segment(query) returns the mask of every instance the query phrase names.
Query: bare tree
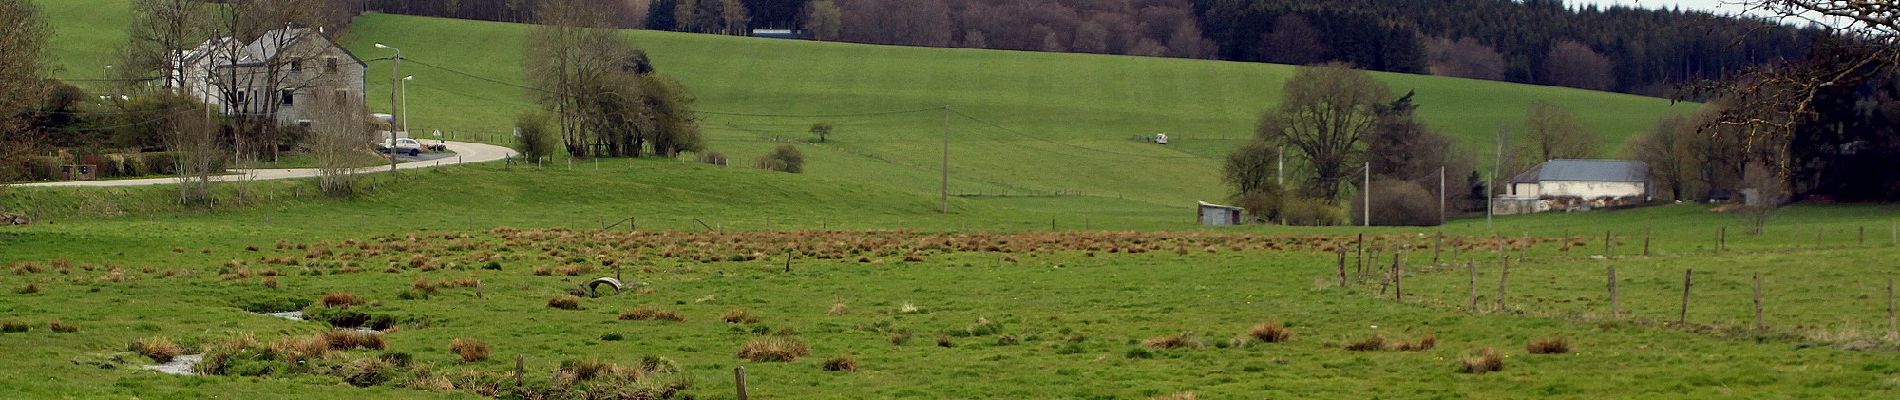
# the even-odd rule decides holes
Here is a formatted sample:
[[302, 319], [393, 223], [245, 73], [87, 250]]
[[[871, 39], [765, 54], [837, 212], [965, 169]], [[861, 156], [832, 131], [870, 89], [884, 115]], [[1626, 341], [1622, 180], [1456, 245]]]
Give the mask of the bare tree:
[[1596, 156], [1599, 140], [1595, 132], [1585, 125], [1575, 114], [1564, 108], [1547, 102], [1537, 101], [1532, 104], [1526, 118], [1524, 139], [1515, 141], [1516, 148], [1511, 152], [1514, 158], [1510, 163], [1513, 171], [1520, 171], [1537, 163], [1555, 159], [1578, 158], [1590, 158]]
[[1873, 77], [1900, 69], [1900, 8], [1890, 1], [1844, 0], [1739, 0], [1734, 3], [1747, 8], [1740, 13], [1771, 16], [1787, 23], [1802, 23], [1829, 31], [1832, 37], [1812, 51], [1808, 59], [1746, 69], [1725, 80], [1708, 82], [1696, 90], [1726, 100], [1730, 106], [1704, 128], [1723, 126], [1735, 128], [1746, 153], [1774, 166], [1784, 176], [1790, 171], [1786, 148], [1797, 125], [1813, 115], [1817, 93], [1825, 88], [1853, 86]]
[[356, 161], [367, 158], [369, 149], [366, 144], [371, 143], [376, 133], [364, 107], [347, 98], [339, 99], [319, 95], [315, 105], [316, 110], [307, 141], [307, 145], [316, 161], [316, 166], [319, 171], [321, 191], [332, 196], [348, 196], [354, 193], [354, 179], [358, 168]]
[[1632, 158], [1643, 161], [1648, 164], [1651, 178], [1656, 184], [1666, 190], [1671, 200], [1684, 200], [1693, 195], [1693, 191], [1687, 189], [1693, 179], [1694, 155], [1689, 146], [1690, 136], [1695, 135], [1697, 130], [1688, 117], [1677, 115], [1671, 115], [1660, 120], [1649, 130], [1631, 138], [1625, 145], [1625, 150]]
[[1743, 192], [1747, 198], [1742, 208], [1739, 209], [1740, 214], [1751, 227], [1754, 234], [1760, 234], [1766, 222], [1788, 199], [1788, 184], [1781, 174], [1773, 167], [1757, 162], [1747, 165], [1742, 182]]
[[[616, 76], [626, 74], [637, 58], [638, 52], [612, 29], [610, 18], [587, 7], [589, 2], [582, 0], [551, 0], [543, 2], [537, 13], [540, 23], [530, 37], [524, 69], [531, 84], [531, 94], [545, 107], [554, 112], [562, 140], [569, 155], [582, 156], [589, 154], [593, 147], [604, 143], [588, 136], [586, 129], [591, 126], [597, 128], [611, 124], [596, 112], [605, 110], [596, 101], [626, 102], [637, 94], [629, 91], [627, 86], [614, 83], [626, 81]], [[680, 7], [685, 8], [688, 2], [682, 1]]]
[[179, 203], [190, 206], [207, 206], [212, 204], [213, 175], [222, 173], [223, 160], [226, 155], [219, 143], [218, 126], [214, 121], [209, 107], [199, 106], [173, 111], [175, 115], [166, 122], [166, 147], [170, 151], [178, 179]]
[[296, 93], [306, 92], [324, 82], [321, 78], [331, 75], [326, 68], [319, 68], [317, 58], [328, 45], [320, 27], [328, 9], [326, 0], [253, 0], [213, 8], [207, 28], [215, 41], [204, 47], [205, 62], [195, 63], [192, 73], [207, 77], [214, 102], [223, 107], [236, 132], [235, 148], [239, 158], [275, 160], [284, 124], [277, 118], [287, 102], [294, 103]]
[[1596, 90], [1606, 90], [1611, 88], [1614, 82], [1611, 60], [1584, 44], [1571, 40], [1562, 40], [1552, 45], [1546, 57], [1544, 66], [1545, 82], [1555, 85]]
[[203, 2], [196, 0], [134, 0], [132, 6], [132, 21], [127, 31], [129, 41], [122, 50], [119, 68], [115, 69], [127, 78], [123, 83], [130, 84], [143, 83], [137, 78], [156, 77], [163, 88], [174, 89], [184, 87], [186, 70], [182, 66], [181, 53], [192, 49], [200, 43], [206, 12]]
[[1356, 170], [1356, 164], [1362, 154], [1362, 138], [1376, 126], [1380, 119], [1379, 107], [1391, 96], [1388, 87], [1364, 71], [1354, 70], [1340, 63], [1300, 68], [1286, 83], [1280, 104], [1263, 118], [1260, 135], [1271, 142], [1282, 144], [1297, 150], [1310, 164], [1314, 177], [1302, 187], [1302, 194], [1308, 198], [1335, 199], [1343, 181]]
[[33, 129], [23, 117], [24, 111], [38, 108], [48, 88], [48, 68], [43, 59], [52, 30], [35, 4], [29, 0], [0, 0], [0, 54], [5, 54], [0, 59], [0, 190], [4, 190], [4, 183], [14, 179], [14, 169], [18, 164], [16, 160], [31, 153], [39, 144]]

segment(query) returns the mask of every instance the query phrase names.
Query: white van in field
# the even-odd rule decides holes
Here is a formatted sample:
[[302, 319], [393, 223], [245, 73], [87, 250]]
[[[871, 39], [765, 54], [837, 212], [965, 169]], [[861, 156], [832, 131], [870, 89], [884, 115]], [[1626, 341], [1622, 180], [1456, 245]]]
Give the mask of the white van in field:
[[1154, 142], [1157, 144], [1164, 144], [1162, 145], [1168, 144], [1169, 139], [1167, 133], [1157, 133], [1154, 138]]

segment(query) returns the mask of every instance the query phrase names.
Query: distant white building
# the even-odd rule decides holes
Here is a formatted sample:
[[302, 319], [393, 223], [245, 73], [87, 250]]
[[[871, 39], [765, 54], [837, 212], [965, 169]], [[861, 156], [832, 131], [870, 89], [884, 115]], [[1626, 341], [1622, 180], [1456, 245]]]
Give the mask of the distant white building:
[[183, 82], [161, 82], [167, 86], [179, 85], [188, 94], [224, 111], [227, 116], [249, 115], [254, 116], [268, 115], [281, 125], [307, 123], [312, 116], [314, 101], [332, 101], [344, 106], [361, 107], [365, 104], [366, 63], [335, 43], [319, 29], [287, 28], [268, 31], [247, 45], [230, 38], [212, 38], [191, 50], [179, 52], [175, 58], [176, 76], [181, 76]]
[[1648, 165], [1644, 162], [1623, 160], [1586, 160], [1561, 159], [1544, 162], [1517, 175], [1509, 181], [1508, 192], [1496, 199], [1496, 213], [1506, 215], [1553, 211], [1564, 211], [1635, 205], [1649, 201], [1651, 196]]
[[1221, 226], [1238, 225], [1243, 223], [1242, 215], [1243, 209], [1239, 207], [1228, 206], [1209, 203], [1200, 200], [1197, 204], [1197, 222], [1202, 225], [1209, 226]]

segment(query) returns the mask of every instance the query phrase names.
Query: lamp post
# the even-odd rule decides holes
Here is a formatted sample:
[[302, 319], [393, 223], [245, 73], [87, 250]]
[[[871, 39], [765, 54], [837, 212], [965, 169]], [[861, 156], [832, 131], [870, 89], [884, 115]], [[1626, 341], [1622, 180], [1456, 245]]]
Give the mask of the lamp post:
[[[373, 46], [379, 49], [389, 49], [395, 52], [391, 78], [391, 104], [393, 108], [398, 106], [397, 100], [397, 90], [400, 85], [399, 76], [401, 57], [400, 49], [376, 42]], [[398, 120], [396, 124], [391, 124], [388, 147], [391, 171], [393, 173], [397, 172], [396, 153], [394, 147], [397, 139], [396, 126], [407, 122], [403, 120]], [[398, 114], [392, 110], [391, 117], [395, 118]]]
[[408, 82], [412, 81], [416, 78], [411, 74], [410, 76], [405, 76], [401, 81], [402, 115], [401, 120], [403, 131], [408, 132], [407, 122], [410, 120], [407, 117], [408, 106], [407, 105], [407, 90], [406, 86]]

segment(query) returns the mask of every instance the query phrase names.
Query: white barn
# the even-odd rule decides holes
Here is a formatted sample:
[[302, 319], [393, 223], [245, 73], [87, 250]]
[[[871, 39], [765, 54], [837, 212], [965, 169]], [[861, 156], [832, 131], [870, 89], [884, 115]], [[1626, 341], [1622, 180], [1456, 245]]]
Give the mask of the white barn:
[[1588, 160], [1560, 159], [1545, 162], [1519, 174], [1510, 180], [1507, 194], [1499, 195], [1498, 214], [1517, 214], [1550, 211], [1562, 211], [1641, 204], [1650, 200], [1649, 168], [1645, 162], [1622, 160]]

